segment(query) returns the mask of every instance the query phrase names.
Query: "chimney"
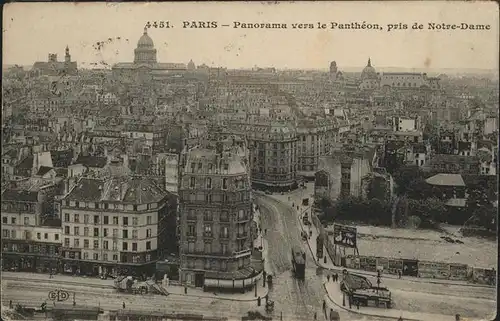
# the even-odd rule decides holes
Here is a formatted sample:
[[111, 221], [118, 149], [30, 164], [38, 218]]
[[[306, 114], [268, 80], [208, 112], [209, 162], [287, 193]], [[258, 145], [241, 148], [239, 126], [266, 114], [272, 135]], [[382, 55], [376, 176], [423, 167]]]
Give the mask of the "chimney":
[[38, 153], [34, 153], [33, 156], [32, 172], [32, 176], [36, 175], [37, 171], [38, 173], [39, 166]]
[[129, 168], [129, 161], [128, 156], [127, 154], [123, 154], [122, 156], [123, 162], [123, 167], [128, 168]]

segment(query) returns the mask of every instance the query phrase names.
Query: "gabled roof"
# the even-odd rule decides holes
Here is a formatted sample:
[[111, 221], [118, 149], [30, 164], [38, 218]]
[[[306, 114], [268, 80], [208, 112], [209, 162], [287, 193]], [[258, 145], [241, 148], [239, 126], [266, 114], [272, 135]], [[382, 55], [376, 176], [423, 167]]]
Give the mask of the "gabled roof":
[[37, 174], [38, 176], [42, 176], [49, 172], [49, 171], [53, 169], [52, 168], [47, 166], [41, 166], [38, 171]]
[[460, 174], [446, 174], [442, 173], [433, 176], [427, 179], [426, 180], [427, 183], [431, 185], [442, 186], [465, 186], [464, 180]]
[[31, 169], [33, 165], [34, 158], [32, 155], [23, 159], [16, 167], [16, 168], [21, 169]]

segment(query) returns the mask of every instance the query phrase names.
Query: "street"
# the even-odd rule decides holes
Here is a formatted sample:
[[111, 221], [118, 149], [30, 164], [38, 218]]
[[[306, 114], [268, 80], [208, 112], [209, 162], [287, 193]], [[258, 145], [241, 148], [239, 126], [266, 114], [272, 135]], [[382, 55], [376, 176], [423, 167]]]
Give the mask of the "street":
[[66, 284], [62, 282], [55, 286], [51, 284], [40, 282], [27, 281], [20, 279], [18, 280], [2, 280], [2, 306], [9, 306], [9, 301], [12, 300], [14, 305], [18, 303], [27, 307], [38, 307], [45, 301], [52, 305], [52, 303], [48, 298], [48, 292], [57, 289], [65, 290], [70, 293], [70, 297], [65, 303], [55, 303], [59, 305], [71, 306], [73, 293], [75, 293], [75, 298], [77, 306], [86, 306], [95, 307], [99, 306], [105, 310], [114, 310], [122, 308], [122, 303], [125, 302], [127, 309], [143, 311], [164, 311], [170, 313], [189, 313], [200, 314], [210, 316], [222, 316], [232, 318], [239, 318], [251, 310], [259, 310], [255, 302], [242, 302], [195, 297], [172, 294], [167, 297], [158, 295], [135, 295], [118, 293], [113, 289], [104, 289], [85, 284], [80, 285]]
[[[269, 293], [269, 298], [275, 301], [275, 316], [279, 317], [282, 311], [284, 320], [312, 320], [316, 311], [319, 320], [323, 319], [322, 310], [322, 303], [325, 292], [322, 286], [321, 274], [322, 270], [317, 268], [305, 241], [302, 241], [296, 213], [291, 207], [270, 197], [258, 195], [255, 202], [260, 207], [262, 228], [268, 230], [264, 237], [267, 241], [269, 248], [268, 256], [273, 276], [273, 286]], [[291, 261], [291, 249], [293, 245], [301, 246], [306, 254], [306, 265], [305, 280], [301, 281], [293, 277]], [[338, 310], [342, 320], [367, 320], [365, 316], [350, 313]], [[371, 316], [369, 320], [383, 320]]]

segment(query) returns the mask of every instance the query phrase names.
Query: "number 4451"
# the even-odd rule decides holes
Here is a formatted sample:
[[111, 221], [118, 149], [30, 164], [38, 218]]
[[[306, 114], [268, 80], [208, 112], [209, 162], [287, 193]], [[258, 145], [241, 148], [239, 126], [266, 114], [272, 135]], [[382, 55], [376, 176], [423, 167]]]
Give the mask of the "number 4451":
[[170, 23], [169, 21], [156, 21], [150, 22], [149, 20], [146, 24], [146, 28], [171, 28]]

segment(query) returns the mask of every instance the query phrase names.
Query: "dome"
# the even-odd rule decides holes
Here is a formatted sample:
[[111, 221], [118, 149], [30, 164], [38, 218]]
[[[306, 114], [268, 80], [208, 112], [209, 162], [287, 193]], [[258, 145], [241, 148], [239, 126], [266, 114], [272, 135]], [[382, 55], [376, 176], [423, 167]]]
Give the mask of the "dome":
[[147, 28], [144, 28], [144, 32], [140, 39], [139, 40], [137, 46], [139, 48], [153, 48], [154, 46], [153, 40], [151, 39], [147, 33]]
[[361, 79], [377, 79], [378, 77], [377, 73], [374, 67], [371, 66], [371, 61], [369, 58], [367, 66], [363, 69], [361, 76]]

